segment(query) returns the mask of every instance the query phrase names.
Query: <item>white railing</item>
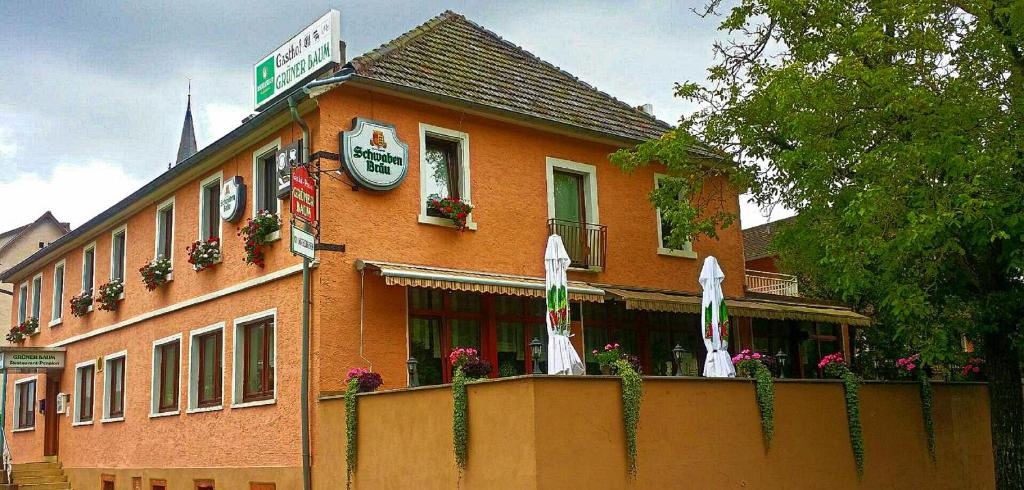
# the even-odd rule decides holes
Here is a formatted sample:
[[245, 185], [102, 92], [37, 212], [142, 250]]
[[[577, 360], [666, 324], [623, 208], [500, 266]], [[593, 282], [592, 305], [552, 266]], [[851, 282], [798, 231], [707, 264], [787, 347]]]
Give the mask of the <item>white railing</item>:
[[2, 442], [2, 454], [3, 474], [3, 483], [9, 484], [12, 483], [13, 459], [6, 437], [6, 433], [3, 427], [0, 425], [0, 442]]
[[745, 287], [747, 291], [758, 293], [788, 296], [799, 296], [799, 291], [797, 278], [792, 275], [760, 271], [747, 270], [745, 276]]

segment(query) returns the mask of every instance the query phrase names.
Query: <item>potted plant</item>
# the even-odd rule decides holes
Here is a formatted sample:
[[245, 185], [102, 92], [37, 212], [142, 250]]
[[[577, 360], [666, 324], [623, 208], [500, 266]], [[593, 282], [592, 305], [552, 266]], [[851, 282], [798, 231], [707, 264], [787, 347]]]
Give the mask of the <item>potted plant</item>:
[[488, 377], [492, 369], [491, 363], [480, 358], [478, 351], [474, 348], [470, 347], [464, 348], [460, 347], [453, 350], [449, 356], [449, 360], [453, 368], [461, 371], [468, 379], [480, 379]]
[[145, 285], [147, 289], [151, 291], [162, 285], [170, 281], [171, 267], [171, 263], [169, 259], [161, 257], [148, 263], [139, 269]]
[[383, 383], [381, 375], [362, 368], [353, 368], [346, 375], [346, 390], [344, 396], [346, 411], [346, 484], [349, 489], [351, 485], [351, 477], [356, 467], [358, 454], [357, 445], [358, 406], [356, 402], [356, 394], [376, 391]]
[[265, 257], [263, 248], [269, 241], [269, 236], [281, 229], [281, 220], [277, 215], [265, 210], [260, 212], [254, 217], [249, 219], [239, 232], [238, 234], [244, 238], [246, 255], [243, 259], [244, 262], [263, 267]]
[[193, 266], [194, 271], [199, 272], [207, 269], [220, 262], [221, 257], [220, 242], [218, 237], [211, 237], [205, 241], [197, 240], [187, 247], [187, 252], [189, 256], [188, 262]]
[[766, 446], [770, 447], [774, 432], [774, 384], [771, 372], [775, 361], [771, 356], [752, 351], [749, 349], [745, 349], [732, 358], [738, 376], [754, 378], [755, 382], [755, 393], [761, 418], [762, 433]]
[[83, 291], [78, 295], [71, 298], [70, 303], [71, 313], [76, 317], [84, 317], [90, 310], [93, 300], [92, 296], [89, 292]]
[[124, 291], [124, 287], [123, 282], [119, 279], [111, 279], [110, 281], [98, 287], [96, 299], [100, 304], [99, 309], [107, 311], [115, 311]]
[[448, 219], [451, 219], [457, 230], [464, 231], [467, 227], [467, 219], [473, 208], [472, 204], [457, 197], [446, 197], [442, 198], [435, 194], [428, 197], [427, 205], [429, 209]]
[[30, 317], [18, 325], [12, 327], [6, 337], [7, 341], [13, 343], [19, 343], [23, 342], [25, 338], [37, 332], [38, 328], [38, 319], [34, 317]]

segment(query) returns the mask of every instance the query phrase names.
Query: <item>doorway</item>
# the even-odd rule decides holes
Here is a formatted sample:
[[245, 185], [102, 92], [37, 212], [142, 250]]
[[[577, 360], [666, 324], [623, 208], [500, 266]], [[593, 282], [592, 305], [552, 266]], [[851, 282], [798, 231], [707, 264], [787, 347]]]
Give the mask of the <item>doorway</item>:
[[44, 456], [57, 456], [59, 444], [59, 423], [57, 409], [57, 398], [60, 392], [60, 383], [59, 374], [50, 375], [48, 374], [46, 378], [46, 387], [44, 425]]

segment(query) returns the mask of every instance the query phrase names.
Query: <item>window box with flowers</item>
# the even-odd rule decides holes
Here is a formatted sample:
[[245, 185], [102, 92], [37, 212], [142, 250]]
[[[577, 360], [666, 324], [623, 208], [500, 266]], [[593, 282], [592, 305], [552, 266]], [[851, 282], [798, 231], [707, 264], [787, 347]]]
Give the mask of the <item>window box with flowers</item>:
[[116, 311], [119, 301], [123, 299], [124, 287], [123, 282], [118, 279], [113, 279], [108, 282], [100, 286], [97, 290], [96, 300], [99, 304], [99, 309], [106, 311]]
[[76, 317], [83, 317], [91, 311], [93, 300], [92, 295], [88, 292], [84, 291], [78, 295], [71, 298], [70, 305], [72, 315]]
[[264, 247], [275, 238], [272, 236], [281, 230], [281, 219], [275, 214], [265, 210], [260, 212], [254, 217], [249, 219], [239, 232], [238, 235], [243, 237], [245, 245], [246, 254], [243, 261], [263, 268], [265, 259]]
[[189, 257], [188, 261], [196, 272], [199, 272], [210, 268], [221, 262], [221, 251], [219, 237], [212, 237], [204, 241], [197, 240], [190, 245], [187, 249]]
[[171, 264], [170, 260], [164, 257], [160, 257], [148, 263], [139, 269], [147, 290], [151, 291], [167, 283], [172, 280]]
[[442, 198], [435, 194], [430, 196], [427, 201], [427, 207], [431, 214], [435, 214], [441, 217], [451, 220], [455, 228], [459, 231], [465, 231], [468, 227], [467, 223], [469, 216], [473, 209], [473, 205], [468, 201], [463, 200], [457, 197], [446, 197]]
[[6, 337], [7, 341], [11, 343], [21, 343], [29, 336], [38, 333], [38, 319], [34, 317], [30, 317], [20, 324], [12, 327]]

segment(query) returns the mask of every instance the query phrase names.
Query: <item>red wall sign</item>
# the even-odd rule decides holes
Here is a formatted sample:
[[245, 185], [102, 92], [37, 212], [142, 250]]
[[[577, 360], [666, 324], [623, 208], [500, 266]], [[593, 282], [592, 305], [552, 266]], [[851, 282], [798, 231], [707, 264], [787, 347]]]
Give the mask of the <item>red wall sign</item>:
[[317, 185], [314, 179], [311, 177], [307, 168], [303, 166], [298, 166], [293, 169], [291, 175], [291, 212], [294, 217], [310, 223], [317, 221], [318, 217], [317, 202]]

